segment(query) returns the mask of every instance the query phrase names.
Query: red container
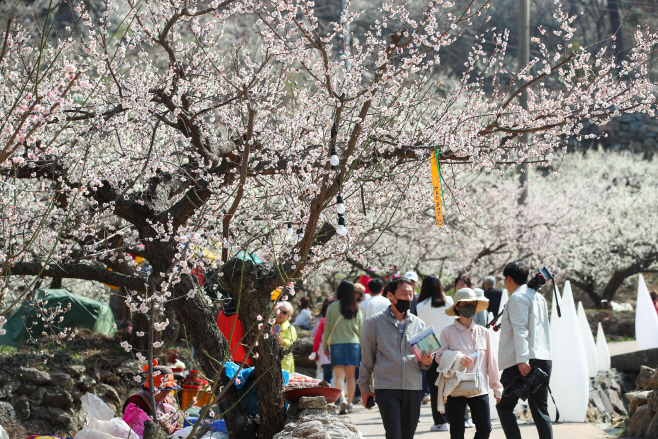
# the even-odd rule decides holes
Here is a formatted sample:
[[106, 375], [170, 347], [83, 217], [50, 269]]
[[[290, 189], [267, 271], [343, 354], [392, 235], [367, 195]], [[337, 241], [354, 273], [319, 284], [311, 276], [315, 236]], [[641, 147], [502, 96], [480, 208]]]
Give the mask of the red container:
[[340, 389], [328, 387], [308, 387], [306, 388], [301, 388], [289, 390], [284, 392], [284, 396], [287, 401], [291, 403], [296, 401], [303, 397], [310, 397], [323, 396], [328, 404], [335, 402], [339, 399], [341, 393]]

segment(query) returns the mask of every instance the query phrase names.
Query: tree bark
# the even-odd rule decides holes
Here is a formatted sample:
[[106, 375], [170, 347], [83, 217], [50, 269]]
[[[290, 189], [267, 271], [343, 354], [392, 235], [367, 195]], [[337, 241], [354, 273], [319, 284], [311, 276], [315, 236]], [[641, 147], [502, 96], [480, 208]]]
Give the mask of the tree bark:
[[619, 0], [609, 0], [608, 4], [611, 33], [615, 34], [616, 38], [614, 42], [615, 48], [614, 53], [619, 63], [621, 57], [620, 53], [623, 49], [623, 39], [619, 9]]
[[[181, 281], [172, 287], [172, 301], [170, 302], [186, 328], [187, 334], [195, 350], [195, 361], [201, 371], [211, 380], [215, 379], [221, 367], [220, 363], [229, 347], [229, 343], [220, 332], [216, 323], [216, 318], [211, 300], [204, 294], [198, 293], [188, 297], [188, 291], [199, 291], [195, 287], [196, 277], [186, 274], [181, 276]], [[240, 404], [236, 403], [240, 398], [236, 387], [231, 385], [218, 403], [227, 426], [230, 438], [241, 439], [251, 439], [255, 436], [254, 425], [244, 415]], [[176, 251], [175, 245], [167, 242], [154, 241], [147, 243], [145, 247], [148, 260], [151, 264], [155, 273], [165, 273], [169, 270]], [[222, 386], [227, 385], [229, 381], [223, 373], [218, 377]]]
[[269, 439], [282, 430], [286, 419], [285, 404], [282, 391], [283, 385], [281, 362], [284, 350], [274, 337], [263, 338], [256, 340], [258, 316], [262, 316], [262, 321], [267, 327], [265, 333], [270, 333], [267, 311], [271, 306], [271, 292], [278, 286], [285, 284], [279, 277], [277, 268], [268, 263], [254, 264], [250, 261], [235, 259], [226, 263], [222, 269], [224, 274], [225, 286], [237, 305], [239, 300], [238, 316], [244, 328], [246, 345], [250, 345], [258, 340], [258, 345], [254, 347], [254, 355], [252, 359], [257, 377], [259, 413], [261, 421], [258, 431], [258, 439]]

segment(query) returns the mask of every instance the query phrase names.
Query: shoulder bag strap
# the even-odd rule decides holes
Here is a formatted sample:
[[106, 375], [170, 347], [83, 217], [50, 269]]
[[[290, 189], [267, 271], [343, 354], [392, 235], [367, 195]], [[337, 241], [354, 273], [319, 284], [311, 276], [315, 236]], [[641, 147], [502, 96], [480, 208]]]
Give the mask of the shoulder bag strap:
[[327, 346], [324, 348], [326, 349], [330, 346], [333, 333], [339, 321], [343, 318], [342, 313], [335, 323], [327, 339]]

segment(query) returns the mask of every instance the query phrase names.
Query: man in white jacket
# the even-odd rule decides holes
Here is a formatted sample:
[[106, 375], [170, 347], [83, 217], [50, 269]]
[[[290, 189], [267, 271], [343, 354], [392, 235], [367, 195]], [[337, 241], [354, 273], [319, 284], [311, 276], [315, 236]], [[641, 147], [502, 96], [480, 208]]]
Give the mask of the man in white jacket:
[[[506, 289], [512, 292], [501, 319], [501, 330], [499, 346], [499, 366], [502, 371], [501, 381], [505, 383], [517, 376], [527, 377], [535, 368], [540, 368], [550, 377], [552, 366], [550, 330], [546, 301], [543, 296], [526, 285], [529, 273], [528, 267], [521, 263], [515, 262], [507, 265], [503, 272]], [[527, 401], [540, 439], [552, 439], [552, 424], [544, 417], [548, 417], [547, 403], [548, 397], [548, 386], [544, 385]], [[502, 427], [507, 439], [522, 439], [514, 411], [519, 398], [513, 392], [508, 396], [504, 395], [496, 407]]]

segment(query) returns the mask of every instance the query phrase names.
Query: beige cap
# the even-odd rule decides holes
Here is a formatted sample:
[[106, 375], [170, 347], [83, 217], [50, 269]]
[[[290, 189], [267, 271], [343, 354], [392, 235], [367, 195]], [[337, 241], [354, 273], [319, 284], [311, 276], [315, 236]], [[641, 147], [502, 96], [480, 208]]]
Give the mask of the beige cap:
[[446, 309], [445, 313], [451, 316], [455, 316], [457, 315], [454, 308], [459, 302], [466, 302], [477, 301], [476, 314], [488, 308], [489, 301], [486, 297], [478, 296], [474, 290], [470, 288], [462, 288], [455, 293], [454, 300], [454, 304], [450, 307]]
[[366, 289], [361, 283], [355, 283], [354, 286], [355, 292], [360, 293], [365, 293]]

